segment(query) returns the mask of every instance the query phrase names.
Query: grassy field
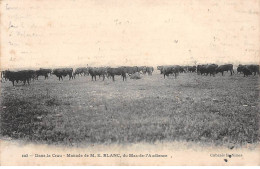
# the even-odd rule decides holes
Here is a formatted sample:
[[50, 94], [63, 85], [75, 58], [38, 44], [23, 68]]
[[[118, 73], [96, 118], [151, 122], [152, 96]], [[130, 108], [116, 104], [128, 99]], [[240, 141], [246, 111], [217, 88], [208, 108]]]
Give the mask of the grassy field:
[[47, 80], [40, 79], [25, 86], [21, 85], [13, 87], [10, 81], [1, 84], [1, 136], [35, 142], [42, 142], [50, 144], [63, 144], [67, 145], [101, 143], [131, 143], [142, 142], [187, 141], [226, 146], [230, 144], [240, 145], [259, 142], [259, 83], [257, 75], [245, 78], [241, 75], [232, 76], [228, 74], [224, 76], [218, 75], [216, 77], [202, 76], [193, 73], [179, 74], [177, 79], [171, 77], [164, 79], [162, 75], [144, 76], [139, 80], [128, 79], [124, 83], [119, 76], [114, 83], [111, 79], [91, 81], [91, 77], [80, 77], [70, 82], [67, 77], [64, 81], [59, 81], [54, 75]]

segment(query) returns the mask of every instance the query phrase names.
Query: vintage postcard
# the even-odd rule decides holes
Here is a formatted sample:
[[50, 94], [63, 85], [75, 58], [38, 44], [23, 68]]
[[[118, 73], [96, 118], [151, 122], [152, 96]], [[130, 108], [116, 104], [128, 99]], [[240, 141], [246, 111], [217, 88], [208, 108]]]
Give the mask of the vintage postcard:
[[60, 166], [182, 166], [207, 165], [212, 166], [246, 165], [255, 166], [260, 164], [259, 70], [260, 52], [260, 0], [254, 0], [90, 0], [0, 0], [0, 7], [0, 50], [1, 88], [0, 103], [0, 166], [21, 166], [28, 165], [47, 166], [51, 165]]

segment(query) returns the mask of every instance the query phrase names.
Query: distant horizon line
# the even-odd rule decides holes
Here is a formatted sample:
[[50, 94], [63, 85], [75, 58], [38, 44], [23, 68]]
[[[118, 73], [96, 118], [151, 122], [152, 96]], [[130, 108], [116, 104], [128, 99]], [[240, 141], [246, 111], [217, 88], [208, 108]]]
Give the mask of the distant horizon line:
[[58, 68], [72, 68], [89, 67], [112, 67], [129, 66], [152, 66], [152, 67], [172, 65], [187, 66], [194, 66], [202, 64], [215, 64], [219, 65], [228, 64], [233, 64], [235, 67], [239, 65], [240, 64], [244, 65], [251, 64], [260, 64], [256, 62], [245, 62], [243, 63], [239, 62], [233, 63], [229, 62], [221, 63], [207, 62], [209, 63], [203, 62], [196, 62], [198, 63], [190, 64], [156, 64], [150, 65], [152, 64], [146, 65], [128, 65], [124, 64], [120, 65], [107, 65], [99, 64], [101, 65], [93, 64], [87, 64], [85, 65], [79, 64], [71, 66], [67, 65], [61, 66], [27, 66], [21, 67], [23, 66], [17, 67], [11, 67], [7, 68], [1, 65], [0, 68], [0, 70], [8, 70], [30, 69], [34, 69], [47, 68], [51, 69]]

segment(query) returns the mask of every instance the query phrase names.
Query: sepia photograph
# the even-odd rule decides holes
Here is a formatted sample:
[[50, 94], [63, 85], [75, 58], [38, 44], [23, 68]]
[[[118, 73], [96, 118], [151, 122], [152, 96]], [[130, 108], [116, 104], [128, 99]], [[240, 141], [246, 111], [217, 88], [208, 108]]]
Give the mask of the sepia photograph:
[[0, 0], [0, 74], [0, 166], [154, 166], [260, 166], [260, 159], [259, 69], [260, 55], [260, 0], [254, 0], [184, 0], [58, 0], [52, 1], [26, 0], [22, 1], [10, 0]]

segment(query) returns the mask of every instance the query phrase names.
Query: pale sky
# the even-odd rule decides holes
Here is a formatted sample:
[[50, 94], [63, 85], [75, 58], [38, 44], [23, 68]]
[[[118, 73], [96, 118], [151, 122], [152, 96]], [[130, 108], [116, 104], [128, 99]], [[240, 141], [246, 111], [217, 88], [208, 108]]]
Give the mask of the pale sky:
[[231, 63], [235, 64], [244, 63], [259, 63], [260, 38], [259, 7], [259, 0], [175, 0], [101, 0], [27, 0], [22, 1], [4, 0], [1, 3], [1, 65], [2, 69], [11, 68], [34, 67], [70, 67], [91, 65], [95, 66], [104, 65], [110, 66], [125, 65], [166, 65], [185, 64], [193, 65], [195, 61], [199, 63]]

